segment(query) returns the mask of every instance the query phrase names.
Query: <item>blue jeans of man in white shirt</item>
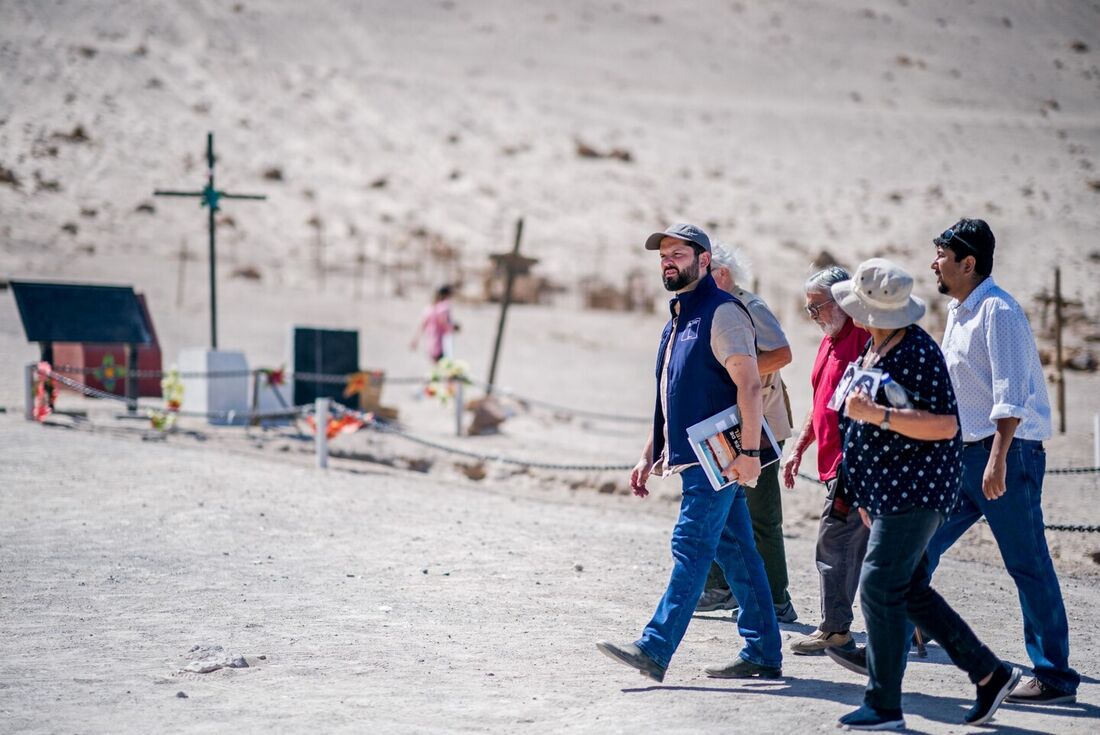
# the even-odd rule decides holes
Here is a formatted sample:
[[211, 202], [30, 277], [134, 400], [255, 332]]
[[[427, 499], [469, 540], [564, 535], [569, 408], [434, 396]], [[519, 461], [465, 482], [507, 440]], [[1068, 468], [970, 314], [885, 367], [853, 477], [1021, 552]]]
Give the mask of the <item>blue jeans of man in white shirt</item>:
[[716, 560], [723, 570], [732, 592], [741, 605], [736, 624], [745, 644], [739, 655], [744, 660], [763, 666], [780, 667], [782, 661], [781, 640], [769, 585], [762, 559], [756, 549], [744, 489], [737, 484], [715, 492], [701, 467], [693, 466], [680, 473], [683, 485], [680, 515], [672, 536], [673, 571], [666, 591], [636, 646], [662, 666], [666, 668], [687, 629], [704, 586], [711, 560]]
[[1042, 442], [1017, 439], [1012, 440], [1006, 459], [1006, 493], [996, 500], [987, 500], [982, 493], [983, 474], [989, 460], [991, 440], [966, 444], [963, 453], [963, 474], [958, 503], [945, 523], [931, 539], [927, 551], [931, 573], [937, 566], [941, 556], [964, 532], [984, 515], [995, 537], [1007, 570], [1017, 586], [1023, 616], [1025, 647], [1032, 662], [1035, 677], [1042, 683], [1068, 693], [1076, 693], [1080, 680], [1079, 674], [1069, 666], [1068, 623], [1060, 587], [1046, 543], [1041, 498], [1046, 459]]

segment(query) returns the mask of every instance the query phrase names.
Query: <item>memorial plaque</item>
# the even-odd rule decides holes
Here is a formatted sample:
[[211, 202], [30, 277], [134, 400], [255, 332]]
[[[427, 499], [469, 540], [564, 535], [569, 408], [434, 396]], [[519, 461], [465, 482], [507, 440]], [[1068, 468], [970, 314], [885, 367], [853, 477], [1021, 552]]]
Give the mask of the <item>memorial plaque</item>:
[[347, 398], [343, 396], [344, 382], [324, 382], [317, 380], [301, 379], [297, 376], [302, 373], [323, 374], [341, 376], [357, 372], [359, 368], [359, 335], [357, 330], [338, 330], [295, 327], [292, 336], [293, 352], [294, 392], [294, 405], [310, 404], [318, 397], [328, 397], [345, 405], [354, 406], [357, 402], [356, 397]]

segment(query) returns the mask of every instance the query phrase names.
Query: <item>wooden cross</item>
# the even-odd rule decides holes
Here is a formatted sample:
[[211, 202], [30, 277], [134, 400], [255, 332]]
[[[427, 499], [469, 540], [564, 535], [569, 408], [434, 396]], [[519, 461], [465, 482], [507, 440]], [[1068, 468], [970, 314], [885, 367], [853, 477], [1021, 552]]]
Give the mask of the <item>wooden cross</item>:
[[523, 219], [519, 218], [516, 224], [516, 231], [513, 250], [509, 253], [490, 255], [497, 266], [505, 269], [506, 276], [504, 290], [501, 302], [501, 308], [486, 390], [486, 396], [491, 394], [495, 384], [495, 376], [501, 345], [506, 315], [511, 302], [514, 281], [517, 274], [526, 272], [538, 260], [519, 255], [523, 226]]
[[154, 190], [154, 196], [187, 197], [201, 198], [200, 206], [208, 207], [209, 258], [209, 278], [211, 310], [211, 349], [217, 349], [217, 324], [216, 273], [216, 213], [219, 209], [219, 200], [226, 199], [267, 200], [265, 195], [233, 194], [215, 189], [215, 162], [213, 133], [208, 131], [207, 142], [208, 183], [201, 191]]

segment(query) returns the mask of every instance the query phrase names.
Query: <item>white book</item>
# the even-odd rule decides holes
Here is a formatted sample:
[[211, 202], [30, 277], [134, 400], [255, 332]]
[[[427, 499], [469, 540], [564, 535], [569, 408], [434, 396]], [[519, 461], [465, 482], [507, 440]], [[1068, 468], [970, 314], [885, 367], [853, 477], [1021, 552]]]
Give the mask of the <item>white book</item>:
[[[713, 488], [718, 491], [735, 483], [722, 476], [722, 469], [728, 466], [741, 451], [741, 422], [737, 406], [732, 406], [696, 424], [687, 429], [689, 442]], [[760, 459], [762, 468], [779, 461], [782, 452], [766, 419], [761, 417], [762, 426], [760, 447], [762, 453]]]

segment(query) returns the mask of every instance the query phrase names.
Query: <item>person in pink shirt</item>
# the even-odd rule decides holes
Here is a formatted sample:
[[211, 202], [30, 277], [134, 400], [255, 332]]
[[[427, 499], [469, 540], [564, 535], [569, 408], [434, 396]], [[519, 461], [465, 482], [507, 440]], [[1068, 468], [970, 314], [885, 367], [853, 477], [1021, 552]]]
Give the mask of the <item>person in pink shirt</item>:
[[814, 633], [795, 640], [789, 645], [793, 653], [806, 655], [821, 654], [829, 647], [856, 648], [849, 630], [853, 619], [853, 606], [869, 534], [858, 513], [850, 512], [850, 501], [845, 495], [838, 472], [842, 457], [841, 439], [837, 413], [828, 404], [848, 365], [859, 358], [871, 335], [857, 326], [833, 299], [830, 290], [832, 284], [849, 279], [849, 273], [838, 266], [831, 266], [813, 274], [805, 284], [806, 312], [824, 333], [811, 375], [813, 391], [812, 408], [805, 420], [793, 451], [783, 466], [784, 485], [789, 489], [793, 487], [804, 452], [814, 442], [818, 443], [817, 460], [819, 477], [829, 491], [822, 511], [815, 557], [820, 577], [822, 622]]
[[452, 357], [448, 336], [459, 330], [459, 325], [453, 321], [451, 310], [451, 297], [454, 291], [450, 285], [443, 285], [437, 290], [432, 304], [426, 307], [415, 335], [410, 345], [410, 349], [416, 350], [422, 336], [425, 337], [425, 350], [429, 359], [433, 364], [445, 356]]

